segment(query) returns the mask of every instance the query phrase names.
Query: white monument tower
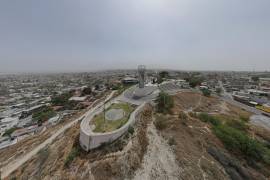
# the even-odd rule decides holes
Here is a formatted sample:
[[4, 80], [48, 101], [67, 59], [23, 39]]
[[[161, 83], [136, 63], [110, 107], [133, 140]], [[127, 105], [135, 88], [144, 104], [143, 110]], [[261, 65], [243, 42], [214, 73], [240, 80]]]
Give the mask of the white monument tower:
[[139, 82], [139, 88], [144, 88], [145, 82], [145, 76], [146, 66], [144, 65], [139, 65], [138, 68]]

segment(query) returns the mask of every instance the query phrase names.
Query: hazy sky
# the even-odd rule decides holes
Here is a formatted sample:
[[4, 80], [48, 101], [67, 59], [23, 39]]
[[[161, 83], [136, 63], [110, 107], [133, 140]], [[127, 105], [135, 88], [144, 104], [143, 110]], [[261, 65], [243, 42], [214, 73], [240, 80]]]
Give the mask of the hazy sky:
[[152, 68], [168, 68], [188, 70], [270, 70], [270, 0], [0, 0], [0, 72], [14, 72], [75, 71], [85, 71], [115, 68], [134, 68], [139, 64], [144, 64]]

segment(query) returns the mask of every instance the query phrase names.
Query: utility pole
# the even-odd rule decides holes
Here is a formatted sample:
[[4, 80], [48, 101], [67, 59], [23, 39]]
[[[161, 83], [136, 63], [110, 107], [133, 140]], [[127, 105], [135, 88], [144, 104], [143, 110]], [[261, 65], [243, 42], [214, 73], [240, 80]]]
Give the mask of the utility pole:
[[163, 100], [164, 98], [164, 109], [166, 105], [165, 102], [166, 102], [165, 99], [165, 94], [162, 96], [164, 96]]
[[103, 115], [104, 113], [103, 117], [104, 115], [104, 120], [103, 124], [105, 125], [106, 120], [105, 113], [105, 108], [106, 100], [106, 96], [105, 94], [105, 98], [103, 106]]
[[106, 119], [105, 114], [106, 116], [106, 106], [105, 108], [107, 96], [106, 94], [105, 97], [103, 107], [103, 117], [104, 115], [103, 119], [104, 123], [103, 121], [103, 127], [105, 127]]

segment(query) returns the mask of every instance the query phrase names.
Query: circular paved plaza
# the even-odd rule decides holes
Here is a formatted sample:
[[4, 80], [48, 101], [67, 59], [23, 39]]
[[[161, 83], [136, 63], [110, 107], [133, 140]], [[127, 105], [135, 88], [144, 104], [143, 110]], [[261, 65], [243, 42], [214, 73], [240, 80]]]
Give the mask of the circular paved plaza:
[[108, 110], [105, 114], [106, 121], [107, 120], [113, 120], [111, 121], [122, 119], [124, 117], [125, 113], [123, 109], [112, 109]]

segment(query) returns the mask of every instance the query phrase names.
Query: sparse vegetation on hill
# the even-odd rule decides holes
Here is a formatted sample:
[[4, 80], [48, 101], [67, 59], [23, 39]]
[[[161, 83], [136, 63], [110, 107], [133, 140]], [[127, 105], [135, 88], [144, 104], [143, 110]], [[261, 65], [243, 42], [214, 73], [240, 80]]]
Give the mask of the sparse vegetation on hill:
[[221, 124], [219, 120], [216, 118], [207, 114], [208, 113], [200, 113], [198, 116], [198, 118], [204, 122], [209, 123], [210, 123], [215, 126], [217, 126]]
[[170, 112], [172, 107], [174, 106], [174, 101], [172, 97], [168, 94], [164, 92], [160, 92], [156, 100], [157, 106], [157, 110], [159, 113], [163, 113], [165, 114]]
[[167, 121], [166, 117], [162, 114], [157, 114], [155, 118], [154, 124], [155, 126], [158, 130], [162, 130], [166, 128], [167, 126]]
[[216, 136], [223, 142], [226, 148], [232, 152], [239, 153], [243, 154], [246, 158], [247, 159], [252, 159], [257, 161], [261, 161], [269, 165], [270, 165], [270, 149], [264, 143], [250, 137], [246, 131], [245, 132], [246, 128], [245, 121], [241, 120], [235, 120], [229, 119], [229, 120], [225, 122], [221, 122], [221, 120], [216, 117], [203, 113], [198, 114], [198, 118], [204, 122], [205, 122], [209, 123], [213, 125], [213, 131]]
[[270, 149], [268, 148], [262, 143], [256, 140], [251, 138], [245, 133], [244, 132], [234, 128], [227, 125], [220, 125], [218, 126], [214, 126], [213, 130], [219, 139], [220, 138], [228, 150], [233, 151], [231, 152], [237, 151], [235, 152], [239, 151], [244, 155], [245, 155], [247, 159], [251, 158], [255, 160], [262, 161], [265, 163], [270, 165]]
[[[269, 158], [270, 160], [269, 145], [265, 144], [269, 142], [267, 137], [263, 132], [253, 131], [252, 125], [248, 124], [251, 113], [245, 111], [240, 108], [230, 105], [230, 106], [214, 97], [208, 97], [193, 93], [180, 93], [174, 96], [175, 105], [172, 109], [174, 115], [164, 115], [159, 113], [155, 114], [155, 122], [156, 127], [167, 140], [168, 144], [172, 147], [179, 163], [182, 168], [190, 170], [185, 170], [180, 174], [186, 179], [191, 179], [190, 174], [192, 174], [200, 179], [207, 177], [207, 179], [236, 179], [262, 179], [270, 177], [269, 171]], [[192, 109], [189, 107], [197, 107]], [[203, 113], [195, 113], [197, 112], [205, 112]], [[162, 118], [158, 117], [162, 115]]]
[[178, 117], [180, 120], [182, 124], [186, 126], [187, 125], [188, 117], [188, 116], [185, 112], [181, 111], [178, 116]]
[[209, 97], [211, 95], [211, 91], [208, 89], [203, 89], [201, 90], [203, 94], [203, 95]]
[[79, 151], [77, 147], [73, 147], [68, 155], [65, 160], [64, 163], [64, 164], [67, 168], [70, 164], [76, 157], [77, 156], [79, 155]]
[[231, 127], [242, 131], [246, 131], [248, 126], [247, 126], [246, 122], [240, 119], [238, 120], [232, 119], [228, 119], [226, 123], [227, 125]]
[[161, 135], [161, 136], [165, 138], [167, 142], [167, 146], [171, 148], [175, 156], [175, 159], [181, 170], [180, 175], [178, 179], [202, 179], [206, 177], [211, 180], [221, 179], [222, 180], [228, 179], [222, 168], [218, 162], [214, 161], [212, 157], [207, 153], [205, 153], [205, 148], [215, 143], [217, 138], [210, 133], [208, 133], [202, 122], [190, 117], [190, 116], [181, 110], [176, 107], [178, 112], [180, 112], [178, 116], [173, 115], [155, 114], [156, 121], [160, 116], [162, 117], [161, 124], [165, 123], [164, 124], [161, 129], [157, 127], [157, 123], [155, 123], [157, 129]]

